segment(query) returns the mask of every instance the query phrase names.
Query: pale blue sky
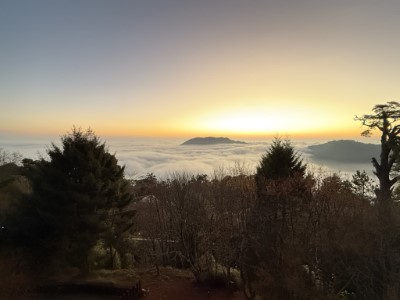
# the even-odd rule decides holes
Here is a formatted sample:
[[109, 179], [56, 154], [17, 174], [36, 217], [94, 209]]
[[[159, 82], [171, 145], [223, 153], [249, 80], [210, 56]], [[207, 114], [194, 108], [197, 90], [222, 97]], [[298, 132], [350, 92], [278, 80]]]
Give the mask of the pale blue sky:
[[197, 134], [285, 134], [353, 135], [360, 129], [353, 119], [354, 115], [368, 112], [374, 104], [391, 100], [400, 100], [400, 38], [400, 1], [343, 0], [241, 1], [230, 0], [190, 1], [156, 1], [48, 0], [8, 1], [0, 0], [0, 132], [15, 134], [61, 134], [75, 125], [84, 127], [91, 126], [100, 134], [113, 135], [138, 135], [183, 136]]

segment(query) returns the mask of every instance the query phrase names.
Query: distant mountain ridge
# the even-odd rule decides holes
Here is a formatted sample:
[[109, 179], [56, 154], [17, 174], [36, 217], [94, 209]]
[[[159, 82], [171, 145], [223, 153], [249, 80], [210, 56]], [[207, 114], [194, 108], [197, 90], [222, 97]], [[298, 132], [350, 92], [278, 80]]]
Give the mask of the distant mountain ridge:
[[225, 144], [246, 144], [245, 142], [232, 140], [226, 137], [197, 137], [190, 139], [181, 144], [182, 145], [206, 145]]
[[330, 160], [343, 162], [354, 163], [367, 163], [371, 162], [372, 157], [378, 158], [380, 154], [380, 145], [376, 144], [368, 144], [359, 142], [352, 140], [335, 140], [323, 144], [308, 146], [308, 148], [313, 156], [318, 159]]

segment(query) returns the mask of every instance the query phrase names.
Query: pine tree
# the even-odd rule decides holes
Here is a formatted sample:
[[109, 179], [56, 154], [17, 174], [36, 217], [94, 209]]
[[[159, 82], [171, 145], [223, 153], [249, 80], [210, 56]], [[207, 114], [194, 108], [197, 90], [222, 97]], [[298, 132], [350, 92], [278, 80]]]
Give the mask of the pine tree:
[[255, 205], [250, 212], [250, 216], [247, 221], [247, 227], [242, 266], [241, 270], [246, 289], [247, 296], [252, 299], [256, 298], [263, 294], [272, 299], [289, 299], [298, 292], [289, 285], [300, 280], [301, 272], [300, 256], [294, 257], [292, 253], [300, 243], [300, 234], [304, 221], [302, 210], [303, 203], [308, 200], [310, 193], [310, 180], [304, 177], [306, 166], [297, 154], [289, 140], [283, 141], [279, 138], [275, 138], [269, 148], [261, 158], [256, 174], [257, 198]]
[[257, 168], [256, 180], [258, 195], [264, 190], [265, 192], [265, 185], [267, 180], [276, 180], [294, 177], [297, 176], [303, 177], [305, 175], [306, 167], [301, 158], [297, 154], [289, 140], [284, 141], [280, 138], [276, 137], [269, 148], [264, 155], [263, 155]]
[[110, 154], [106, 147], [90, 129], [83, 133], [80, 129], [73, 128], [72, 132], [61, 138], [61, 148], [53, 144], [47, 152], [50, 160], [42, 159], [29, 166], [28, 176], [32, 182], [33, 194], [28, 204], [30, 213], [27, 223], [31, 241], [36, 241], [34, 245], [46, 253], [50, 252], [60, 256], [64, 256], [69, 264], [87, 270], [89, 266], [87, 260], [89, 251], [100, 238], [107, 238], [112, 231], [112, 240], [107, 240], [108, 245], [116, 241], [116, 233], [120, 234], [130, 226], [131, 221], [127, 214], [123, 212], [132, 199], [129, 182], [124, 178], [124, 167], [119, 166], [115, 155]]
[[282, 138], [276, 137], [273, 141], [270, 147], [267, 151], [262, 157], [259, 165], [257, 168], [257, 176], [261, 176], [267, 179], [279, 179], [291, 177], [295, 175], [304, 175], [306, 167], [303, 163], [301, 159], [296, 153], [290, 141], [288, 140], [282, 141]]

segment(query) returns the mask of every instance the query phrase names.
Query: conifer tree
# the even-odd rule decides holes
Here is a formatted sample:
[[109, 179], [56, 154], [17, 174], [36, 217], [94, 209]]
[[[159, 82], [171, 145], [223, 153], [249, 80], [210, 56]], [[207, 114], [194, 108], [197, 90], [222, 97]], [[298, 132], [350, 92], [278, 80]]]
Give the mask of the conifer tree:
[[290, 141], [288, 140], [283, 141], [280, 137], [276, 137], [273, 141], [270, 147], [267, 151], [262, 157], [259, 165], [257, 168], [257, 175], [262, 176], [268, 179], [279, 179], [291, 177], [295, 175], [304, 175], [306, 167], [303, 163], [301, 159], [296, 153]]
[[265, 189], [266, 180], [278, 180], [298, 176], [303, 177], [305, 174], [306, 166], [297, 154], [289, 140], [284, 141], [280, 138], [276, 137], [269, 148], [264, 155], [263, 155], [257, 168], [256, 180], [258, 195]]
[[[301, 276], [301, 265], [298, 261], [300, 257], [295, 258], [291, 253], [301, 241], [299, 232], [303, 229], [303, 222], [302, 205], [309, 197], [309, 180], [305, 176], [306, 166], [297, 154], [289, 140], [283, 141], [279, 138], [275, 138], [269, 148], [261, 158], [256, 174], [257, 198], [255, 205], [251, 210], [247, 223], [247, 227], [242, 266], [241, 270], [247, 296], [252, 299], [265, 295], [272, 299], [289, 299], [297, 293], [290, 287], [291, 282], [298, 281]], [[291, 269], [290, 277], [286, 272]], [[268, 281], [263, 280], [268, 277]]]
[[[61, 147], [54, 144], [47, 151], [50, 160], [42, 159], [29, 166], [28, 176], [32, 183], [33, 193], [29, 202], [30, 220], [27, 220], [29, 234], [32, 241], [36, 241], [36, 248], [47, 248], [45, 252], [51, 252], [59, 256], [65, 256], [69, 264], [87, 270], [89, 266], [87, 260], [89, 251], [99, 239], [109, 236], [109, 232], [120, 233], [124, 230], [128, 229], [131, 219], [124, 211], [132, 198], [128, 181], [124, 178], [124, 167], [120, 166], [115, 156], [109, 153], [106, 147], [90, 129], [83, 133], [80, 129], [73, 128], [72, 132], [61, 138]], [[110, 224], [121, 228], [110, 228]], [[107, 243], [111, 243], [117, 238], [113, 234], [113, 240]]]

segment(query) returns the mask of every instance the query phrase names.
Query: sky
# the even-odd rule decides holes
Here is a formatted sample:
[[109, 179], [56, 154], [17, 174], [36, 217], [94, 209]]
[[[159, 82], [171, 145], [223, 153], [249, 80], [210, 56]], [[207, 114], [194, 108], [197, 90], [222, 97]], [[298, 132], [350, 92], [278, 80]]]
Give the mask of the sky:
[[380, 0], [281, 0], [277, 1], [197, 0], [112, 0], [0, 0], [0, 135], [58, 135], [67, 132], [73, 125], [84, 128], [90, 127], [101, 136], [144, 136], [179, 137], [219, 135], [232, 137], [281, 135], [311, 137], [357, 137], [362, 130], [353, 116], [369, 113], [374, 105], [391, 101], [400, 101], [400, 41], [398, 34], [400, 27], [400, 2]]

